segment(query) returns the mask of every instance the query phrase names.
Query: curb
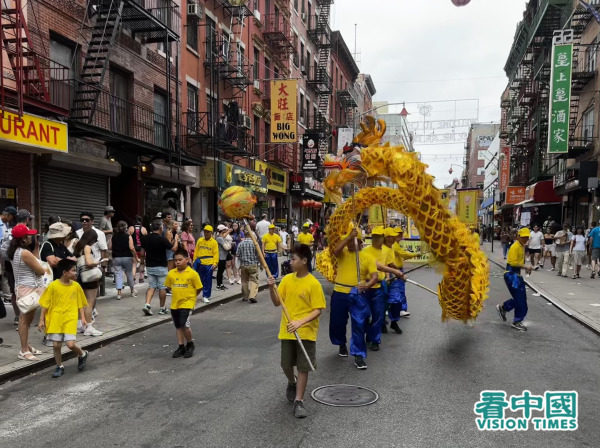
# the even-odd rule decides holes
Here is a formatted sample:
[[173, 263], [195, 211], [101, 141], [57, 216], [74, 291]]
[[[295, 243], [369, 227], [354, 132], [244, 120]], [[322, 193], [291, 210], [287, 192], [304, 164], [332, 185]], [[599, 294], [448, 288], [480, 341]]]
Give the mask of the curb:
[[[92, 351], [105, 346], [113, 342], [154, 327], [172, 321], [166, 317], [162, 320], [149, 323], [113, 335], [100, 341], [90, 343], [84, 346], [79, 346], [85, 351]], [[0, 385], [26, 376], [42, 370], [55, 364], [53, 356], [50, 358], [23, 366], [2, 374], [0, 374]], [[193, 314], [199, 314], [210, 310], [216, 307], [233, 301], [242, 298], [242, 292], [230, 296], [221, 298], [203, 305], [193, 310]], [[75, 358], [76, 356], [73, 352], [69, 351], [67, 353], [63, 353], [62, 357], [63, 361]], [[268, 288], [267, 284], [259, 285], [258, 292], [263, 291]]]
[[[524, 279], [525, 284], [534, 291], [546, 300], [553, 304], [557, 308], [565, 314], [583, 326], [600, 336], [600, 327], [594, 325], [579, 317], [578, 313], [573, 310], [569, 307], [559, 302], [559, 300], [528, 280]], [[500, 263], [488, 257], [488, 260], [501, 268], [505, 267]]]

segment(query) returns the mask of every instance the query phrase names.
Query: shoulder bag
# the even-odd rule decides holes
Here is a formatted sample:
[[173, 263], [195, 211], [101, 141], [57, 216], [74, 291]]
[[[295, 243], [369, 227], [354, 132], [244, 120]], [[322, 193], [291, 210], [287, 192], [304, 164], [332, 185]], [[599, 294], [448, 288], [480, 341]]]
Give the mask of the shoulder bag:
[[85, 259], [85, 255], [81, 255], [78, 260], [78, 266], [79, 276], [80, 282], [84, 283], [88, 283], [100, 280], [102, 277], [102, 271], [96, 266], [91, 267], [87, 265]]

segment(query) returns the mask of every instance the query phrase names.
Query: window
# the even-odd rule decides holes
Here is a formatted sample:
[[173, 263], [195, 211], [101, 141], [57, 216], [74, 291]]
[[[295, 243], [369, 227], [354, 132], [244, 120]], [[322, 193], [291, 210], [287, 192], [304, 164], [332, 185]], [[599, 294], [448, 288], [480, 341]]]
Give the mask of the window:
[[300, 42], [300, 65], [301, 67], [305, 65], [305, 59], [304, 61], [305, 53], [305, 46], [303, 42]]
[[225, 61], [229, 61], [230, 51], [230, 42], [231, 38], [230, 35], [223, 31], [222, 36], [222, 46], [221, 48], [222, 56]]
[[213, 129], [213, 133], [210, 135], [216, 135], [215, 129], [217, 129], [218, 118], [217, 101], [209, 95], [207, 95], [207, 101], [208, 123], [212, 125]]
[[309, 51], [307, 47], [307, 54], [305, 62], [307, 73], [308, 73], [310, 69], [310, 65], [312, 58], [311, 59], [311, 54], [310, 49]]
[[310, 121], [310, 99], [308, 98], [306, 98], [306, 120], [305, 122], [307, 126], [309, 125]]
[[238, 43], [237, 48], [237, 63], [238, 71], [241, 75], [243, 68], [245, 64], [245, 51], [243, 47]]
[[187, 84], [187, 125], [189, 130], [194, 132], [198, 131], [198, 119], [199, 93], [197, 88], [191, 84]]
[[[75, 50], [76, 44], [66, 40], [59, 41], [52, 38], [50, 41], [50, 76], [53, 81], [50, 86], [50, 93], [52, 103], [66, 108], [70, 108], [69, 101], [69, 97], [73, 98], [75, 93], [75, 86], [70, 85], [70, 79], [79, 79], [78, 66], [79, 60], [77, 51]], [[66, 71], [63, 67], [67, 67]]]
[[582, 135], [584, 142], [588, 143], [593, 141], [594, 129], [594, 106], [585, 111], [582, 118], [583, 126]]
[[[299, 54], [296, 47], [296, 50], [293, 55], [293, 63], [296, 68], [298, 68], [299, 64]], [[298, 36], [299, 35], [295, 32], [294, 31], [295, 41], [297, 42], [299, 41]], [[302, 42], [301, 45], [303, 45]]]
[[271, 8], [271, 0], [265, 0], [265, 15], [270, 14]]
[[122, 134], [128, 135], [129, 121], [129, 111], [128, 94], [131, 76], [128, 73], [111, 68], [109, 75], [110, 93], [111, 93], [110, 104], [111, 131]]
[[254, 124], [254, 132], [255, 142], [256, 144], [260, 143], [260, 118], [255, 116], [253, 126]]
[[154, 143], [158, 146], [165, 148], [167, 147], [168, 140], [167, 129], [167, 115], [168, 111], [167, 96], [161, 92], [155, 90], [154, 95], [154, 137]]
[[213, 58], [217, 51], [217, 38], [216, 25], [214, 21], [209, 17], [205, 15], [206, 27], [206, 54], [209, 61], [212, 54]]
[[299, 0], [294, 0], [294, 9], [297, 13], [299, 9], [298, 5], [299, 7]]
[[258, 49], [256, 48], [253, 49], [254, 56], [253, 76], [255, 80], [259, 80], [260, 78], [260, 53]]
[[586, 52], [586, 71], [591, 72], [596, 71], [597, 65], [598, 38], [596, 38], [591, 45], [587, 47]]
[[273, 77], [272, 74], [270, 66], [270, 60], [265, 58], [265, 64], [264, 62], [265, 70], [265, 77], [266, 79], [270, 79]]
[[305, 98], [303, 93], [300, 93], [300, 106], [299, 104], [300, 114], [299, 112], [300, 123], [304, 123], [305, 122], [304, 117], [305, 119], [304, 112], [304, 98]]
[[306, 0], [301, 0], [301, 12], [304, 16], [306, 12], [306, 3], [305, 5]]
[[477, 176], [480, 176], [485, 175], [485, 167], [478, 167], [477, 170]]
[[186, 32], [187, 38], [187, 46], [195, 51], [198, 51], [198, 21], [194, 18], [188, 16], [188, 20]]
[[317, 124], [318, 120], [318, 113], [316, 105], [313, 105], [313, 126], [316, 130], [318, 128]]

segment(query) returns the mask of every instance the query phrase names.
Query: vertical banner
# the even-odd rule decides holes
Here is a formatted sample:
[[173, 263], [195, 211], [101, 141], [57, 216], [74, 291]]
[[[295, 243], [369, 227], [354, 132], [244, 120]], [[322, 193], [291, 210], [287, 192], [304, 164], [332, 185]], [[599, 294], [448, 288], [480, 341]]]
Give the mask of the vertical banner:
[[271, 143], [297, 143], [297, 80], [275, 80], [271, 82]]
[[569, 121], [571, 97], [571, 88], [572, 68], [573, 44], [555, 44], [553, 47], [551, 61], [550, 107], [548, 139], [548, 153], [568, 153], [569, 133]]
[[319, 164], [320, 160], [318, 152], [319, 150], [319, 134], [303, 134], [302, 144], [303, 146], [302, 162], [301, 171], [315, 171], [319, 169]]
[[458, 216], [459, 220], [465, 224], [469, 225], [473, 225], [477, 224], [477, 201], [479, 190], [458, 190]]
[[420, 239], [418, 228], [417, 228], [413, 219], [409, 217], [408, 220], [408, 224], [407, 233], [404, 237], [411, 240], [416, 240]]
[[510, 147], [508, 146], [501, 147], [500, 166], [499, 187], [499, 191], [503, 192], [507, 188], [509, 183], [510, 169]]
[[384, 217], [384, 213], [388, 213], [386, 208], [380, 205], [373, 205], [369, 207], [368, 218], [368, 222], [371, 227], [378, 226], [384, 226], [385, 224]]

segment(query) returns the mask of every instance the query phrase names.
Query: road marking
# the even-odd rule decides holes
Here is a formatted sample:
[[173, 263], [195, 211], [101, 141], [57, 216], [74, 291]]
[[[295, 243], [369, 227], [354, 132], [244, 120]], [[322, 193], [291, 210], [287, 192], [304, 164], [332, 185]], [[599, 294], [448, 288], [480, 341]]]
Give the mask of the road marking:
[[574, 296], [576, 294], [569, 292], [568, 295]]
[[600, 307], [600, 304], [596, 303], [592, 304], [590, 304], [590, 306], [599, 307]]

